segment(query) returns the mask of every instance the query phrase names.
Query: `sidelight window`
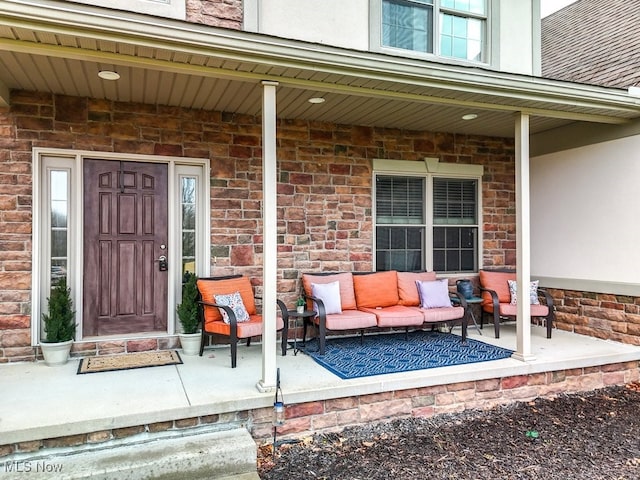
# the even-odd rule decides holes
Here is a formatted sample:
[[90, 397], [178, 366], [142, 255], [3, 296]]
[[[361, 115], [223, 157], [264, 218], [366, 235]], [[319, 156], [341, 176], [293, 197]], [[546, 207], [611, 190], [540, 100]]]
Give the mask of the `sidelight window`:
[[181, 272], [183, 276], [187, 273], [196, 274], [196, 243], [197, 233], [196, 229], [197, 209], [197, 188], [198, 182], [196, 177], [183, 176], [180, 180], [181, 190], [181, 206], [180, 210], [181, 214]]
[[49, 226], [50, 252], [50, 284], [53, 288], [60, 280], [67, 278], [69, 262], [69, 172], [65, 170], [49, 170], [48, 186], [49, 198], [48, 203], [50, 225]]

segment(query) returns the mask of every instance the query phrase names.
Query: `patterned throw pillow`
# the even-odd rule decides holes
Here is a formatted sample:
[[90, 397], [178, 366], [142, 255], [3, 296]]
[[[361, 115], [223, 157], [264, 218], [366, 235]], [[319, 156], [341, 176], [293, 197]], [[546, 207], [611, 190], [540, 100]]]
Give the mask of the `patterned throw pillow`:
[[[538, 280], [530, 282], [529, 298], [530, 296], [530, 304], [539, 305], [538, 294], [538, 286], [539, 282]], [[515, 305], [517, 304], [517, 282], [512, 280], [508, 280], [509, 289], [511, 297], [510, 304]]]
[[[250, 317], [244, 305], [239, 291], [237, 291], [232, 294], [220, 295], [214, 295], [214, 302], [219, 305], [229, 306], [233, 311], [236, 317], [238, 323], [249, 321]], [[229, 316], [224, 309], [220, 308], [220, 310], [223, 320], [226, 324], [230, 324]]]

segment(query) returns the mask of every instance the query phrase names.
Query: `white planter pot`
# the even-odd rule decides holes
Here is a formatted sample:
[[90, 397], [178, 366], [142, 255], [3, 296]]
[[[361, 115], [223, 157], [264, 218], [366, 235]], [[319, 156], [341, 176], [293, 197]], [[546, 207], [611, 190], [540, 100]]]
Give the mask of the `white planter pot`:
[[46, 365], [51, 366], [60, 366], [67, 363], [73, 342], [72, 340], [66, 342], [54, 343], [42, 342], [40, 345]]
[[201, 333], [188, 334], [184, 334], [180, 333], [179, 336], [183, 354], [186, 355], [198, 355], [200, 350], [201, 337]]

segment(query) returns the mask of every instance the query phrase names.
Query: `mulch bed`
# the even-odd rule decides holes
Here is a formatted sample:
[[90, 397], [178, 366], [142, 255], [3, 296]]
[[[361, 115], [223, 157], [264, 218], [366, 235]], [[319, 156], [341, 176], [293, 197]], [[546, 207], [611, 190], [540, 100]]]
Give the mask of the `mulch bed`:
[[623, 387], [610, 387], [591, 392], [559, 396], [554, 399], [539, 399], [526, 403], [518, 403], [485, 411], [473, 411], [427, 418], [412, 418], [349, 428], [337, 433], [321, 434], [301, 439], [299, 443], [279, 445], [274, 456], [272, 445], [259, 447], [258, 472], [261, 479], [379, 480], [398, 479], [414, 480], [437, 479], [550, 479], [628, 480], [640, 478], [640, 383], [633, 383]]

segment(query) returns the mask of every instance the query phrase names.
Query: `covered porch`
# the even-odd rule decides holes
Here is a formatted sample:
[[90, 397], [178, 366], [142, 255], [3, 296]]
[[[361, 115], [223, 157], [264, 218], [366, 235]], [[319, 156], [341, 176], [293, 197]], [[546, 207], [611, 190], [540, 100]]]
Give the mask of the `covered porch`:
[[[448, 164], [468, 162], [495, 168], [484, 179], [501, 186], [491, 192], [495, 204], [490, 211], [486, 195], [480, 220], [479, 267], [515, 265], [521, 290], [530, 276], [529, 144], [532, 136], [578, 122], [623, 125], [638, 117], [637, 103], [623, 91], [560, 82], [458, 65], [403, 59], [377, 53], [356, 51], [167, 20], [158, 23], [144, 16], [61, 2], [28, 5], [13, 1], [2, 6], [6, 27], [1, 31], [0, 58], [4, 65], [16, 65], [0, 82], [0, 104], [26, 111], [35, 94], [55, 95], [51, 131], [41, 133], [42, 142], [28, 143], [25, 157], [33, 158], [33, 148], [53, 148], [51, 155], [84, 149], [111, 150], [120, 156], [142, 151], [146, 156], [197, 157], [204, 172], [210, 163], [214, 170], [203, 196], [215, 200], [199, 232], [202, 243], [196, 256], [196, 273], [204, 277], [219, 271], [250, 274], [261, 287], [265, 304], [274, 304], [277, 295], [293, 300], [298, 293], [297, 272], [308, 269], [331, 270], [347, 264], [355, 270], [369, 270], [373, 267], [372, 239], [355, 235], [363, 226], [371, 232], [371, 159], [418, 161], [433, 155]], [[346, 205], [364, 197], [353, 223], [334, 206], [332, 222], [352, 223], [341, 232], [349, 241], [349, 254], [334, 263], [335, 252], [347, 250], [329, 236], [318, 242], [326, 252], [298, 255], [290, 244], [308, 245], [314, 220], [318, 230], [328, 231], [325, 210], [284, 226], [286, 241], [278, 239], [279, 211], [294, 193], [303, 198], [307, 187], [319, 186], [315, 202], [327, 192], [340, 197], [338, 175], [348, 190]], [[23, 288], [30, 298], [31, 322], [21, 318], [21, 337], [29, 336], [29, 345], [18, 344], [15, 356], [22, 359], [28, 346], [38, 349], [41, 314], [50, 278], [34, 247], [33, 269], [24, 273]], [[275, 311], [267, 310], [265, 316], [259, 390], [273, 391], [277, 363], [286, 360], [275, 356]], [[519, 360], [537, 362], [530, 337], [528, 310], [524, 307], [518, 314], [519, 329], [515, 349]], [[235, 220], [213, 215], [229, 210], [241, 210], [237, 203], [223, 203], [235, 181], [235, 196], [262, 184], [249, 206], [237, 228]], [[172, 268], [166, 310], [172, 315], [178, 302], [182, 272]], [[83, 288], [81, 262], [67, 272], [78, 306]], [[123, 108], [142, 112], [127, 125], [110, 125], [102, 119], [129, 117], [109, 110]], [[502, 239], [491, 243], [485, 233], [497, 213], [505, 216], [499, 228]], [[82, 132], [90, 122], [112, 134], [98, 135], [104, 146]], [[179, 328], [170, 319], [157, 343], [173, 340]], [[18, 138], [31, 138], [30, 128], [40, 129], [38, 119], [30, 118], [26, 128], [16, 128]], [[230, 251], [229, 242], [237, 247], [223, 266], [216, 261], [216, 248]], [[112, 70], [124, 80], [118, 83], [104, 82], [97, 73]], [[78, 106], [67, 118], [65, 102]], [[70, 70], [86, 73], [72, 79], [66, 74]], [[203, 115], [213, 117], [202, 127], [198, 121]], [[168, 107], [147, 114], [149, 105]], [[501, 145], [500, 163], [496, 164], [496, 145]], [[509, 259], [504, 253], [506, 248], [518, 254]], [[178, 253], [175, 238], [167, 244]], [[75, 339], [94, 344], [94, 337]], [[494, 261], [492, 247], [502, 251]], [[142, 127], [149, 124], [153, 125], [153, 135]], [[46, 81], [54, 71], [55, 85]], [[255, 377], [244, 379], [256, 387]], [[84, 108], [88, 98], [96, 103]], [[185, 138], [174, 139], [176, 130]]]
[[[27, 105], [35, 95], [56, 95], [75, 104], [72, 99], [96, 99], [91, 121], [104, 128], [103, 116], [128, 117], [108, 109], [121, 108], [142, 111], [164, 142], [138, 131], [99, 136], [104, 144], [75, 133], [91, 116], [53, 117], [51, 130], [38, 125], [16, 128], [18, 140], [31, 137], [30, 129], [44, 129], [40, 142], [25, 143], [23, 156], [31, 162], [33, 145], [61, 149], [112, 149], [120, 156], [142, 151], [149, 155], [193, 156], [211, 161], [217, 170], [208, 195], [222, 199], [243, 166], [242, 175], [251, 179], [235, 189], [245, 192], [262, 180], [262, 203], [247, 212], [248, 226], [237, 235], [252, 238], [241, 245], [252, 253], [217, 264], [211, 248], [230, 242], [228, 236], [211, 230], [207, 219], [197, 274], [205, 276], [220, 270], [246, 273], [259, 280], [266, 305], [285, 293], [291, 302], [298, 293], [297, 273], [309, 268], [330, 269], [338, 263], [362, 270], [372, 269], [371, 238], [351, 242], [352, 256], [338, 262], [319, 260], [319, 267], [292, 251], [283, 253], [277, 232], [279, 200], [293, 195], [288, 192], [278, 195], [278, 162], [290, 188], [313, 186], [312, 174], [358, 180], [349, 195], [368, 198], [354, 231], [364, 224], [370, 228], [371, 158], [413, 161], [436, 155], [444, 163], [469, 162], [496, 167], [496, 144], [510, 144], [500, 154], [502, 162], [488, 178], [495, 183], [515, 185], [516, 198], [497, 199], [503, 204], [490, 211], [485, 197], [482, 223], [506, 204], [510, 217], [499, 229], [518, 257], [499, 260], [517, 267], [521, 289], [530, 273], [529, 216], [529, 138], [578, 122], [623, 126], [639, 116], [637, 104], [626, 92], [497, 72], [493, 70], [394, 58], [376, 53], [354, 51], [170, 21], [155, 23], [147, 18], [56, 1], [42, 5], [13, 2], [2, 5], [6, 26], [1, 33], [0, 54], [3, 64], [17, 66], [0, 83], [0, 105]], [[401, 400], [397, 414], [417, 414], [488, 405], [505, 397], [501, 379], [514, 378], [506, 392], [520, 391], [519, 399], [579, 387], [572, 382], [547, 380], [548, 372], [572, 372], [581, 386], [594, 388], [606, 381], [626, 382], [619, 374], [603, 375], [600, 366], [638, 361], [638, 348], [557, 331], [551, 340], [543, 339], [537, 327], [530, 333], [527, 310], [520, 311], [518, 328], [505, 328], [499, 343], [518, 352], [518, 358], [483, 364], [339, 382], [307, 357], [275, 354], [275, 311], [266, 313], [264, 344], [242, 349], [237, 370], [229, 370], [226, 349], [214, 350], [215, 358], [186, 358], [183, 366], [124, 372], [89, 377], [73, 375], [74, 362], [55, 373], [36, 364], [7, 365], [2, 379], [15, 394], [5, 399], [8, 414], [0, 424], [6, 443], [67, 436], [192, 418], [200, 426], [203, 416], [218, 415], [248, 424], [257, 439], [268, 435], [276, 369], [280, 367], [286, 403], [291, 405], [324, 404], [334, 399], [378, 395], [393, 403], [395, 392], [439, 388], [453, 381], [464, 395], [446, 391], [425, 394], [421, 407]], [[47, 290], [36, 260], [32, 271], [27, 265], [20, 286], [27, 297], [19, 311], [32, 311], [32, 323], [20, 318], [21, 335], [31, 340], [13, 347], [17, 351], [37, 349], [40, 312]], [[313, 428], [306, 406], [293, 414], [288, 429], [299, 434]], [[175, 268], [166, 311], [174, 312], [182, 274]], [[97, 72], [114, 70], [126, 80], [118, 84], [102, 82]], [[309, 232], [286, 225], [287, 235], [304, 246]], [[208, 115], [215, 117], [193, 135], [189, 120]], [[324, 417], [327, 428], [350, 423], [335, 413]], [[170, 326], [158, 337], [166, 343], [174, 340], [177, 329]], [[82, 290], [81, 266], [70, 279], [76, 291]], [[189, 140], [172, 140], [178, 124]], [[55, 388], [46, 399], [40, 393], [43, 383]], [[46, 81], [50, 70], [57, 73], [55, 86]], [[490, 387], [478, 396], [477, 381]], [[67, 71], [88, 72], [71, 80]], [[489, 246], [480, 266], [489, 266]], [[597, 381], [587, 383], [594, 371], [600, 372]], [[149, 105], [166, 107], [146, 114]], [[308, 103], [313, 97], [326, 100], [321, 104]], [[487, 334], [481, 340], [497, 343]], [[354, 421], [366, 419], [358, 411]], [[335, 257], [335, 247], [324, 258]], [[109, 143], [118, 134], [123, 141]], [[224, 237], [212, 246], [212, 237]], [[312, 146], [319, 154], [306, 153]]]
[[[529, 156], [553, 148], [535, 141], [537, 135], [551, 136], [554, 129], [578, 123], [625, 126], [640, 116], [636, 101], [623, 91], [566, 83], [472, 67], [420, 61], [196, 25], [57, 1], [45, 2], [3, 2], [0, 39], [0, 104], [9, 114], [5, 145], [25, 172], [32, 172], [36, 148], [58, 156], [61, 151], [108, 152], [110, 158], [137, 155], [187, 160], [202, 169], [206, 204], [196, 273], [200, 276], [234, 272], [252, 276], [267, 306], [278, 296], [291, 303], [299, 293], [299, 272], [311, 270], [372, 270], [371, 238], [350, 233], [371, 230], [371, 159], [421, 161], [432, 156], [447, 164], [466, 163], [488, 167], [481, 219], [479, 267], [516, 266], [521, 290], [530, 276]], [[0, 458], [28, 458], [43, 450], [65, 452], [140, 444], [158, 438], [187, 437], [239, 427], [247, 430], [257, 442], [270, 441], [276, 372], [279, 368], [288, 420], [279, 433], [297, 437], [350, 425], [412, 415], [431, 415], [637, 381], [640, 347], [558, 330], [547, 340], [542, 327], [530, 327], [527, 308], [518, 312], [518, 322], [502, 327], [500, 340], [469, 330], [470, 337], [514, 350], [517, 358], [342, 381], [304, 355], [276, 354], [275, 311], [265, 311], [263, 343], [239, 348], [238, 368], [230, 369], [227, 346], [207, 350], [203, 357], [184, 357], [183, 365], [76, 376], [77, 358], [57, 370], [35, 362], [0, 365], [0, 405]], [[15, 303], [7, 359], [37, 358], [41, 311], [50, 278], [31, 239], [40, 234], [27, 216], [13, 246], [20, 261]], [[311, 254], [308, 240], [320, 230], [328, 231], [324, 197], [342, 195], [345, 186], [349, 197], [333, 206], [331, 222], [349, 224], [342, 230], [348, 249], [331, 237], [322, 237]], [[172, 320], [163, 331], [117, 341], [141, 340], [159, 348], [176, 346], [178, 327]], [[182, 271], [172, 266], [166, 309], [172, 315], [179, 300]], [[79, 351], [107, 352], [114, 339], [76, 338]], [[81, 305], [82, 264], [67, 275]], [[300, 217], [284, 226], [279, 209], [298, 208]], [[39, 190], [25, 187], [23, 210], [29, 212]], [[339, 206], [360, 202], [353, 219], [343, 218]], [[119, 74], [120, 83], [104, 82], [97, 74], [107, 71]], [[224, 218], [225, 211], [243, 212], [240, 218]], [[490, 226], [502, 237], [488, 238]], [[31, 174], [25, 174], [24, 185], [33, 185]], [[315, 187], [317, 192], [310, 202], [305, 195]], [[73, 211], [81, 219], [80, 201]]]
[[[230, 368], [228, 346], [206, 349], [204, 356], [183, 356], [181, 365], [77, 375], [78, 360], [74, 359], [63, 367], [49, 368], [40, 362], [2, 365], [0, 387], [5, 394], [0, 397], [0, 453], [14, 458], [37, 455], [37, 451], [63, 452], [71, 446], [75, 450], [109, 448], [121, 444], [147, 442], [155, 438], [181, 437], [240, 427], [247, 429], [257, 443], [269, 443], [272, 433], [273, 392], [258, 392], [262, 363], [262, 349], [259, 345], [240, 346], [237, 369]], [[290, 349], [284, 358], [278, 354], [276, 363], [280, 371], [282, 392], [287, 409], [287, 422], [279, 430], [280, 435], [300, 438], [313, 433], [338, 429], [346, 426], [407, 416], [428, 416], [474, 408], [485, 409], [501, 404], [628, 383], [639, 379], [640, 347], [603, 340], [558, 330], [547, 340], [543, 327], [533, 326], [531, 338], [533, 361], [525, 362], [512, 358], [486, 362], [345, 380], [340, 379], [302, 353], [294, 356]], [[512, 350], [516, 342], [516, 329], [513, 323], [503, 325], [501, 339], [469, 329], [469, 337]]]

